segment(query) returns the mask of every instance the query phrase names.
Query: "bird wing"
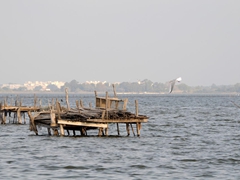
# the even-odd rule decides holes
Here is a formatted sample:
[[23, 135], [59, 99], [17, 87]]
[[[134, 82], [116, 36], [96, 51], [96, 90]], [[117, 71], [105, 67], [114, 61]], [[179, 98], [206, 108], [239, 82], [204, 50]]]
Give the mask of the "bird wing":
[[170, 94], [172, 92], [176, 81], [175, 79], [171, 81], [169, 81], [170, 86], [169, 91]]

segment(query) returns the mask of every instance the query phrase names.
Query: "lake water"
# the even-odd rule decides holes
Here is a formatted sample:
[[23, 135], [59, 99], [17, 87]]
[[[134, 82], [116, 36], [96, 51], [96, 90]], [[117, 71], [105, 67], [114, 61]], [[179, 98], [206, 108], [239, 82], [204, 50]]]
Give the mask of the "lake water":
[[[237, 108], [231, 101], [240, 105], [240, 97], [235, 95], [227, 95], [223, 96], [213, 95], [175, 95], [118, 95], [123, 98], [129, 98], [128, 110], [134, 113], [134, 100], [138, 100], [139, 106], [139, 114], [143, 114], [149, 116], [149, 122], [142, 124], [141, 134], [140, 138], [132, 135], [128, 137], [125, 129], [125, 125], [120, 125], [120, 131], [121, 135], [117, 137], [117, 132], [116, 125], [110, 125], [109, 137], [100, 137], [96, 136], [99, 131], [91, 131], [88, 137], [63, 137], [49, 136], [45, 127], [39, 130], [39, 136], [34, 135], [34, 133], [29, 131], [28, 120], [26, 125], [20, 125], [12, 124], [0, 125], [0, 139], [1, 143], [0, 152], [0, 179], [21, 179], [25, 180], [30, 179], [224, 179], [240, 179], [240, 108]], [[71, 106], [75, 106], [75, 100], [82, 99], [86, 105], [90, 102], [94, 104], [95, 100], [93, 95], [69, 95]], [[42, 104], [46, 104], [52, 97], [56, 98], [63, 99], [65, 95], [41, 95]], [[23, 105], [33, 105], [33, 97], [24, 95]], [[5, 96], [1, 94], [0, 101]]]

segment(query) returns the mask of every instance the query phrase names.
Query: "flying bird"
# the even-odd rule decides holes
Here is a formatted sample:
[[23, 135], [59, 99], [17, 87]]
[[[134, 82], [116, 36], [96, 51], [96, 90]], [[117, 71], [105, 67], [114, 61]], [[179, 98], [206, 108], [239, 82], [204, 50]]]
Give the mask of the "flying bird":
[[180, 77], [175, 79], [174, 79], [170, 81], [169, 82], [170, 86], [169, 91], [170, 94], [173, 90], [174, 86], [176, 82], [179, 82], [183, 79]]

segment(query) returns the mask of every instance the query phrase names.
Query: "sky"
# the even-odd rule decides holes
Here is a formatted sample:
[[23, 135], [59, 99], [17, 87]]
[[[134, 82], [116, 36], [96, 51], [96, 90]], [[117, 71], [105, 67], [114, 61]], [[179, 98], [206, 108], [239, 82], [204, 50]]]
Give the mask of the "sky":
[[231, 85], [240, 83], [240, 0], [234, 0], [103, 0], [1, 0], [0, 2], [0, 84], [9, 83], [23, 83], [27, 81], [60, 81], [69, 82], [74, 79], [81, 83], [86, 81], [131, 82], [148, 79], [154, 82], [160, 82], [164, 83], [178, 77], [182, 77], [182, 82], [190, 86]]

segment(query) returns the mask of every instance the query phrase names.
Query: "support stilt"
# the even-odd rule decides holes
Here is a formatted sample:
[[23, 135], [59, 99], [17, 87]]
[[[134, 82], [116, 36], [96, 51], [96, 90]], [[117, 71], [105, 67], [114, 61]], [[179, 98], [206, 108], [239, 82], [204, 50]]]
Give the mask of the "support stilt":
[[63, 136], [65, 135], [63, 126], [64, 125], [60, 124], [60, 135]]

